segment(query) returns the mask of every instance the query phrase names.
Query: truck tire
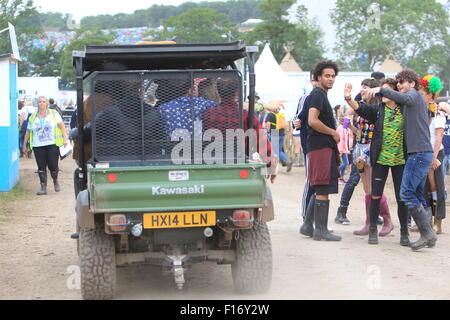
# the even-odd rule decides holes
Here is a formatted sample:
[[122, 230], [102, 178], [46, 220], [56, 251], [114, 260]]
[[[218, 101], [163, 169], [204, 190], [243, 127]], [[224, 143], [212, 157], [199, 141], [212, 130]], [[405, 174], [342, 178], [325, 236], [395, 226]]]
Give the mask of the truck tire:
[[272, 252], [270, 235], [266, 223], [259, 220], [256, 220], [252, 229], [244, 230], [240, 230], [239, 237], [236, 241], [236, 260], [232, 265], [232, 274], [235, 290], [241, 294], [264, 293], [270, 289], [272, 277]]
[[80, 228], [79, 241], [79, 251], [81, 275], [81, 292], [83, 299], [90, 300], [104, 300], [114, 298], [116, 283], [116, 273], [115, 246], [113, 237], [106, 234], [102, 225], [96, 223], [96, 229]]

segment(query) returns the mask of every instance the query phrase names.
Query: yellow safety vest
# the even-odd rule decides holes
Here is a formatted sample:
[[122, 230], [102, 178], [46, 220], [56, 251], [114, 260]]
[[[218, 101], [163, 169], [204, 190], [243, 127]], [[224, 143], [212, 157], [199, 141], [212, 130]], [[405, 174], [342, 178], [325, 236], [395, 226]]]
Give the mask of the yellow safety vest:
[[[48, 109], [49, 113], [55, 124], [54, 135], [55, 143], [58, 147], [63, 145], [64, 141], [62, 131], [58, 126], [58, 124], [56, 120], [55, 114], [56, 110]], [[30, 128], [32, 128], [38, 112], [36, 112], [31, 115], [29, 120], [30, 126]], [[33, 130], [30, 130], [30, 148], [32, 151], [33, 147], [32, 145], [33, 139]]]

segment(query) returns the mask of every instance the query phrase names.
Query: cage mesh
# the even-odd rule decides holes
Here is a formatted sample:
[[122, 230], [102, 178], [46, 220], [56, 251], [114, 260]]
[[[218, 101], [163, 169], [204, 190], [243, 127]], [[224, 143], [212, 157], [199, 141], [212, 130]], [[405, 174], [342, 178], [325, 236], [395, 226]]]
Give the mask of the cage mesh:
[[217, 164], [243, 162], [243, 137], [238, 135], [243, 130], [242, 87], [242, 79], [239, 71], [227, 70], [228, 71], [176, 72], [125, 72], [121, 73], [101, 72], [94, 75], [92, 81], [93, 102], [91, 108], [93, 127], [92, 136], [94, 161], [126, 161], [137, 165], [166, 164]]

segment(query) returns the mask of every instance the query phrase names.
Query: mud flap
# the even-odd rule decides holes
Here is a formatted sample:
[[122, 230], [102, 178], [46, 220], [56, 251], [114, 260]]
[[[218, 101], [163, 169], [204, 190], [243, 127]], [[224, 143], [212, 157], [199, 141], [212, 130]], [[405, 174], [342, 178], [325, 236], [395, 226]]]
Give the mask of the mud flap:
[[264, 222], [268, 222], [274, 220], [275, 216], [274, 215], [274, 209], [272, 195], [270, 187], [267, 184], [266, 189], [266, 193], [264, 201], [264, 207], [262, 208], [261, 221]]
[[89, 210], [89, 194], [88, 190], [82, 190], [84, 191], [80, 191], [77, 197], [76, 202], [76, 211], [77, 223], [80, 228], [95, 229], [95, 221], [94, 216]]

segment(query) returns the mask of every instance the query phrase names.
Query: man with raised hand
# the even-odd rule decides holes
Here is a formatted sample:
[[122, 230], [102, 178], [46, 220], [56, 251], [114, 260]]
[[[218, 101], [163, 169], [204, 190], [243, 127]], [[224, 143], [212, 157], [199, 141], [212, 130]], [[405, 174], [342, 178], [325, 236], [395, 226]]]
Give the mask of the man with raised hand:
[[404, 201], [408, 208], [408, 212], [414, 219], [419, 229], [420, 235], [420, 239], [410, 245], [414, 252], [426, 246], [430, 247], [434, 247], [437, 240], [437, 236], [432, 228], [428, 215], [425, 209], [426, 205], [424, 197], [424, 189], [427, 177], [433, 158], [433, 148], [430, 142], [430, 137], [427, 107], [424, 99], [418, 91], [419, 85], [419, 79], [416, 73], [411, 70], [404, 70], [396, 75], [399, 92], [385, 88], [378, 88], [367, 89], [368, 94], [372, 96], [376, 94], [380, 94], [398, 103], [403, 107], [405, 119], [405, 129], [406, 143], [408, 156], [404, 170], [400, 193], [400, 197]]

